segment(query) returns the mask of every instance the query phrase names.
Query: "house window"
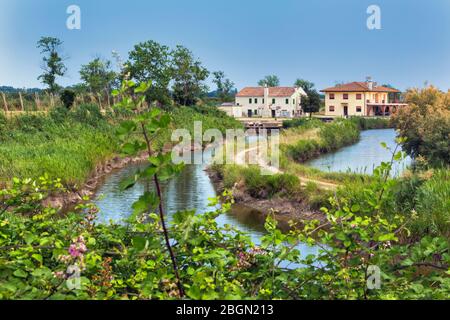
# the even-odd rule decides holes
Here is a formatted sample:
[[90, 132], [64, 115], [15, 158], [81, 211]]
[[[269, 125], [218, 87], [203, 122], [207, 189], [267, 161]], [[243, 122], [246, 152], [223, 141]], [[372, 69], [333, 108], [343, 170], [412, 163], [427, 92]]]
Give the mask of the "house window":
[[256, 115], [258, 115], [258, 112], [256, 108], [254, 111], [255, 116]]
[[348, 100], [349, 96], [346, 92], [344, 95], [343, 93], [343, 98], [344, 100]]
[[249, 99], [249, 104], [252, 104], [252, 98]]
[[258, 102], [258, 100], [259, 99], [255, 98], [255, 104], [259, 103]]
[[292, 103], [295, 105], [295, 100], [294, 98]]
[[272, 104], [275, 104], [276, 102], [274, 97], [272, 100]]
[[362, 112], [362, 107], [361, 106], [357, 106], [356, 108], [356, 112]]
[[263, 97], [262, 101], [263, 105], [265, 103], [265, 99]]
[[289, 99], [286, 99], [285, 102], [285, 104], [289, 104]]
[[335, 94], [334, 93], [330, 93], [329, 95], [329, 99], [332, 100], [336, 99], [335, 98]]
[[329, 110], [330, 112], [334, 112], [335, 111], [335, 107], [333, 106], [329, 106]]
[[356, 98], [357, 100], [361, 100], [362, 98], [362, 94], [356, 94]]

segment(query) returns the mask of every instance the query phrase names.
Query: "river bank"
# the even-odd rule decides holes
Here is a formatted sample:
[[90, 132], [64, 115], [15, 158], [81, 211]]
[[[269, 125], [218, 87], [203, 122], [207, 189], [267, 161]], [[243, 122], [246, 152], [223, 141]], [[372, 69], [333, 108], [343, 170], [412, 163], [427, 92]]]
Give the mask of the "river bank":
[[[320, 209], [329, 206], [329, 198], [334, 196], [339, 186], [356, 181], [371, 181], [370, 172], [362, 172], [360, 168], [361, 162], [356, 158], [360, 156], [371, 169], [379, 165], [384, 161], [390, 161], [391, 157], [390, 151], [379, 146], [383, 141], [392, 151], [395, 147], [395, 131], [391, 129], [382, 129], [388, 124], [387, 120], [371, 122], [348, 120], [344, 120], [331, 124], [322, 124], [314, 121], [308, 122], [302, 127], [294, 127], [281, 133], [281, 168], [273, 172], [277, 173], [269, 177], [261, 175], [259, 168], [252, 166], [214, 165], [208, 168], [208, 173], [219, 193], [226, 189], [232, 190], [236, 203], [244, 205], [266, 214], [273, 211], [278, 220], [283, 221], [293, 220], [299, 222], [307, 220], [318, 220], [323, 221], [325, 218]], [[346, 159], [350, 168], [344, 172], [330, 170], [326, 172], [323, 168], [318, 168], [298, 161], [298, 159], [318, 161], [327, 157], [338, 157], [343, 152], [343, 158], [347, 158], [346, 154], [351, 148], [362, 149], [361, 154], [352, 153], [355, 159]], [[292, 149], [302, 150], [312, 141], [318, 146], [316, 150], [296, 158], [292, 158]], [[397, 173], [405, 169], [409, 163], [408, 159], [402, 166], [394, 167]], [[363, 130], [373, 126], [382, 128]]]

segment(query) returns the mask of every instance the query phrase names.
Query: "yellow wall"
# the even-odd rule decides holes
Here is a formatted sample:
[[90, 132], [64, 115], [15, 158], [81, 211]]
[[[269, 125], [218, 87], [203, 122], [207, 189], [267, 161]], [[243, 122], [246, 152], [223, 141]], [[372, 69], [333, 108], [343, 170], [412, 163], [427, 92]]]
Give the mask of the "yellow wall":
[[[325, 95], [325, 114], [331, 116], [344, 116], [344, 105], [346, 104], [348, 107], [348, 116], [366, 116], [367, 112], [366, 101], [370, 100], [369, 102], [373, 103], [377, 102], [382, 104], [383, 100], [388, 103], [388, 94], [383, 92], [336, 92], [334, 93], [335, 97], [334, 99], [330, 99], [330, 94], [328, 91]], [[348, 100], [344, 100], [343, 97], [345, 93], [349, 94], [348, 95]], [[356, 100], [357, 94], [361, 94], [362, 96], [360, 100]], [[357, 106], [361, 107], [361, 112], [357, 112]], [[334, 106], [334, 112], [330, 110], [330, 106]], [[376, 100], [378, 96], [378, 102]]]

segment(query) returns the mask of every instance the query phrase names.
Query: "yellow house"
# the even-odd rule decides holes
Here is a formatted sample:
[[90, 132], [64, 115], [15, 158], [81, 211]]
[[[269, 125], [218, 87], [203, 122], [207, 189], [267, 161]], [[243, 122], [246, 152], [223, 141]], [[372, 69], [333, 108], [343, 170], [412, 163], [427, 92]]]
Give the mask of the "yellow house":
[[388, 116], [398, 110], [398, 108], [406, 106], [406, 104], [400, 102], [400, 91], [396, 89], [382, 86], [379, 86], [369, 78], [366, 82], [352, 82], [321, 90], [325, 95], [325, 114], [328, 116]]

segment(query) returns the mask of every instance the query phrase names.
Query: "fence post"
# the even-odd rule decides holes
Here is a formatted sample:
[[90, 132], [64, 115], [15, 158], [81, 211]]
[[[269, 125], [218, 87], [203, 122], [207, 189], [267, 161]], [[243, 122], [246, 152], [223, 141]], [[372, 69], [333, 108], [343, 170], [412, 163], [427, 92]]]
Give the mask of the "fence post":
[[24, 108], [24, 104], [22, 96], [22, 94], [19, 90], [19, 97], [21, 106], [21, 110], [22, 112], [25, 111]]
[[3, 91], [2, 93], [3, 101], [5, 112], [6, 112], [10, 111], [8, 110], [8, 106], [5, 93]]
[[35, 92], [35, 101], [37, 110], [41, 109], [40, 108], [40, 102], [39, 97], [37, 92]]

